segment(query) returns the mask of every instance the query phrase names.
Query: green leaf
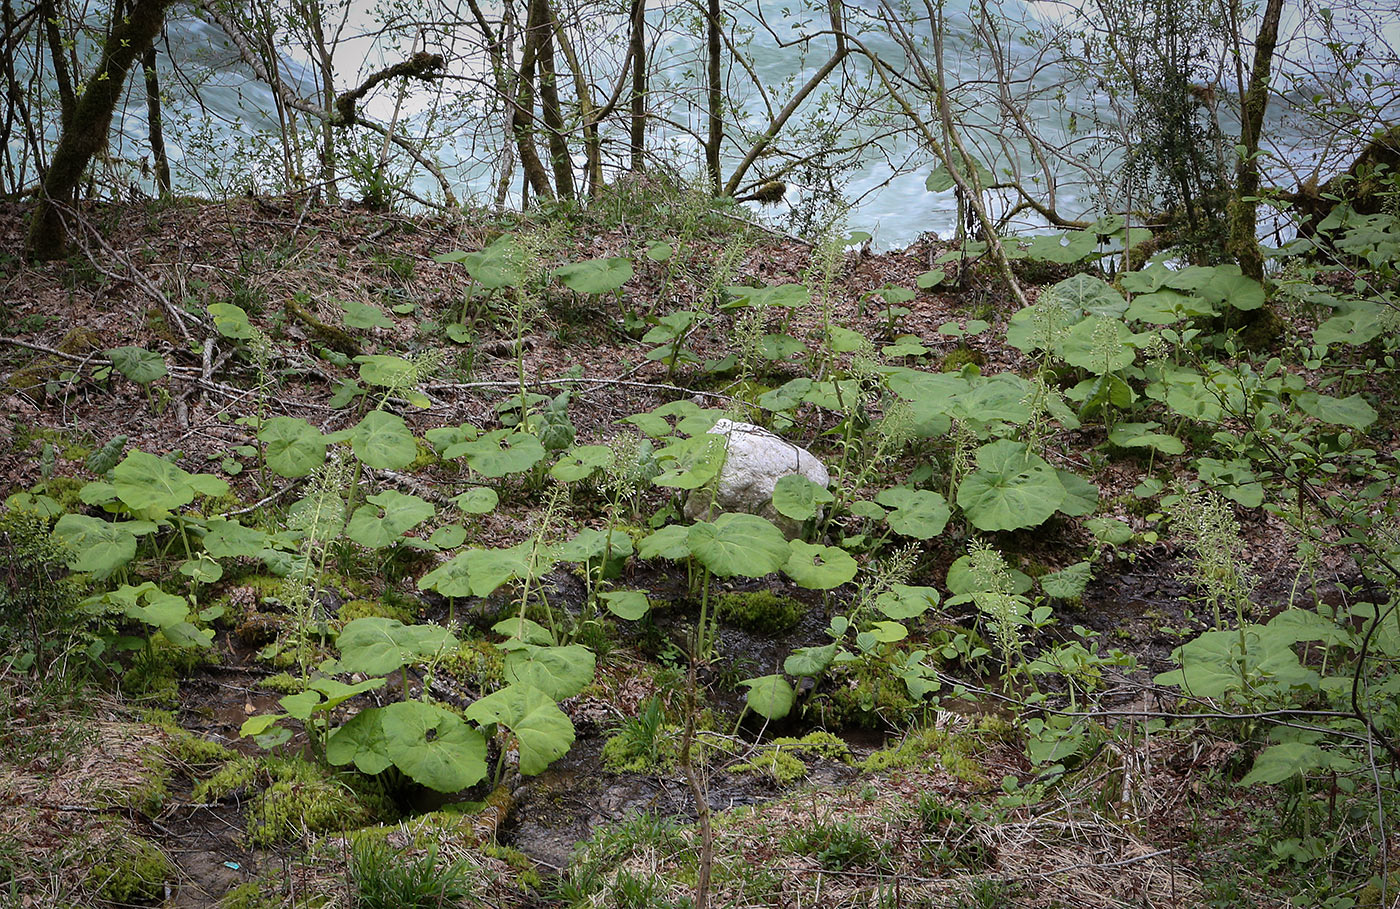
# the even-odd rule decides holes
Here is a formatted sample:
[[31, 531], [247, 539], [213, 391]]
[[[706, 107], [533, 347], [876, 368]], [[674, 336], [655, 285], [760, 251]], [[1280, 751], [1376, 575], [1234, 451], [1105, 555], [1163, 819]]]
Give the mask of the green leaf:
[[383, 411], [370, 411], [351, 431], [350, 440], [355, 455], [365, 464], [376, 469], [401, 469], [411, 464], [417, 457], [416, 441], [402, 417]]
[[1342, 755], [1334, 753], [1314, 744], [1299, 742], [1287, 742], [1269, 746], [1256, 757], [1251, 770], [1237, 785], [1244, 786], [1261, 784], [1272, 785], [1285, 782], [1297, 776], [1303, 776], [1320, 771], [1346, 772], [1359, 766], [1357, 762]]
[[779, 285], [756, 287], [728, 286], [724, 289], [733, 297], [723, 308], [731, 308], [744, 306], [757, 308], [768, 307], [777, 307], [795, 309], [806, 305], [810, 299], [810, 289], [802, 284], [787, 283]]
[[463, 253], [455, 261], [462, 262], [473, 279], [484, 288], [491, 290], [518, 285], [521, 280], [521, 269], [522, 253], [512, 234], [504, 234], [479, 252]]
[[669, 260], [674, 254], [674, 247], [668, 243], [656, 241], [649, 243], [645, 254], [650, 261], [657, 262], [664, 262]]
[[400, 493], [394, 490], [388, 490], [382, 493], [367, 497], [368, 504], [358, 507], [344, 529], [345, 535], [358, 544], [371, 549], [378, 549], [389, 545], [400, 539], [404, 533], [433, 516], [436, 510], [431, 504], [416, 496]]
[[885, 519], [894, 532], [925, 541], [943, 533], [951, 513], [946, 500], [940, 493], [925, 490], [917, 490], [902, 486], [898, 486], [881, 491], [874, 500], [884, 506], [894, 509], [886, 515]]
[[138, 450], [133, 450], [113, 470], [113, 485], [117, 494], [126, 505], [135, 510], [155, 509], [172, 510], [193, 501], [196, 491], [187, 472], [160, 457]]
[[348, 327], [362, 329], [388, 328], [393, 326], [394, 322], [390, 319], [377, 307], [369, 304], [353, 301], [342, 301], [340, 304], [345, 313], [344, 322]]
[[498, 478], [527, 471], [546, 456], [546, 452], [535, 434], [519, 430], [503, 429], [487, 433], [477, 440], [466, 444], [463, 448], [469, 466], [478, 473], [487, 478]]
[[401, 701], [379, 708], [365, 710], [336, 732], [327, 743], [327, 759], [334, 764], [354, 763], [362, 772], [377, 773], [393, 764], [416, 782], [440, 792], [455, 792], [473, 785], [487, 775], [486, 744], [480, 733], [470, 728], [455, 714], [443, 708], [418, 701]]
[[1115, 426], [1108, 436], [1110, 442], [1123, 448], [1140, 447], [1151, 448], [1168, 455], [1182, 454], [1185, 450], [1184, 442], [1174, 436], [1159, 432], [1160, 424], [1153, 422], [1144, 423], [1121, 423]]
[[492, 512], [496, 507], [499, 501], [498, 492], [488, 487], [471, 487], [450, 500], [465, 514], [486, 514]]
[[657, 486], [690, 490], [699, 488], [714, 478], [722, 468], [726, 455], [726, 444], [724, 436], [702, 432], [690, 438], [676, 441], [656, 452], [656, 460], [664, 470], [651, 481]]
[[1115, 546], [1122, 546], [1131, 540], [1134, 534], [1130, 525], [1120, 520], [1106, 517], [1095, 517], [1086, 522], [1086, 526], [1097, 540]]
[[639, 558], [648, 560], [662, 558], [672, 561], [679, 561], [690, 557], [688, 538], [690, 525], [671, 524], [663, 527], [642, 538], [637, 545], [637, 553]]
[[377, 354], [356, 356], [353, 361], [359, 364], [359, 374], [361, 379], [368, 384], [392, 388], [401, 388], [408, 384], [413, 377], [416, 368], [414, 363], [404, 358], [394, 355]]
[[828, 645], [817, 647], [806, 647], [795, 650], [785, 659], [783, 667], [784, 672], [794, 677], [817, 677], [829, 667], [837, 655], [838, 644], [834, 642]]
[[1341, 399], [1309, 391], [1298, 395], [1297, 400], [1298, 407], [1309, 415], [1325, 423], [1345, 426], [1362, 431], [1376, 421], [1379, 413], [1358, 393]]
[[982, 446], [977, 453], [978, 468], [963, 479], [958, 490], [957, 502], [973, 525], [983, 531], [1010, 530], [1039, 525], [1055, 513], [1066, 499], [1066, 490], [1055, 471], [1040, 457], [1028, 451], [1024, 443], [1009, 439], [1004, 439]]
[[383, 675], [415, 662], [430, 659], [445, 650], [457, 646], [457, 640], [446, 628], [436, 625], [419, 625], [407, 626], [397, 620], [380, 617], [363, 617], [347, 623], [341, 631], [336, 643], [341, 655], [335, 666], [338, 672], [359, 672], [369, 675]]
[[1080, 517], [1092, 514], [1097, 510], [1099, 491], [1093, 484], [1073, 472], [1056, 468], [1055, 473], [1065, 491], [1065, 497], [1057, 509], [1060, 513], [1073, 517]]
[[254, 329], [245, 310], [236, 305], [228, 303], [212, 303], [207, 306], [207, 310], [213, 319], [215, 328], [224, 337], [237, 340], [245, 340], [254, 337]]
[[887, 591], [883, 592], [876, 598], [875, 605], [886, 617], [894, 620], [901, 621], [919, 617], [929, 609], [938, 605], [940, 599], [937, 589], [930, 587], [895, 584]]
[[73, 571], [89, 573], [99, 580], [108, 577], [113, 571], [129, 562], [136, 555], [137, 537], [122, 525], [86, 515], [64, 514], [59, 519], [52, 532], [53, 539], [70, 553], [66, 564]]
[[775, 509], [784, 516], [797, 521], [803, 521], [816, 517], [821, 505], [833, 502], [835, 497], [828, 489], [817, 484], [802, 474], [793, 473], [783, 476], [776, 481], [772, 497], [772, 503]]
[[1055, 572], [1044, 575], [1039, 579], [1042, 590], [1051, 598], [1065, 600], [1077, 600], [1082, 596], [1092, 577], [1092, 564], [1087, 561], [1082, 561]]
[[609, 293], [619, 290], [633, 275], [633, 266], [628, 259], [620, 257], [602, 259], [594, 259], [567, 265], [556, 269], [551, 273], [563, 282], [569, 289], [581, 294], [596, 294]]
[[582, 563], [606, 557], [610, 559], [625, 558], [633, 553], [633, 545], [630, 536], [619, 529], [610, 533], [606, 530], [594, 528], [583, 528], [569, 540], [557, 545], [554, 550], [554, 554], [560, 561]]
[[1063, 303], [1078, 311], [1088, 314], [1110, 317], [1120, 316], [1126, 311], [1128, 304], [1121, 294], [1103, 280], [1086, 273], [1079, 273], [1057, 283], [1049, 290]]
[[1097, 375], [1103, 375], [1121, 370], [1133, 364], [1136, 350], [1130, 344], [1136, 336], [1123, 322], [1115, 318], [1092, 315], [1072, 326], [1055, 348], [1055, 353], [1071, 365], [1085, 369]]
[[795, 693], [791, 685], [783, 676], [774, 674], [746, 680], [739, 683], [749, 689], [746, 695], [746, 704], [750, 710], [770, 720], [777, 720], [786, 716], [790, 711], [795, 701]]
[[579, 694], [594, 678], [595, 656], [585, 645], [571, 644], [565, 646], [542, 646], [528, 645], [511, 651], [505, 656], [504, 673], [508, 683], [531, 685], [558, 701]]
[[475, 701], [466, 710], [466, 718], [481, 725], [499, 724], [510, 728], [518, 741], [521, 774], [538, 775], [553, 761], [567, 752], [575, 737], [573, 724], [546, 693], [530, 685], [514, 684]]
[[141, 385], [146, 385], [168, 374], [166, 362], [158, 353], [136, 346], [125, 346], [104, 351], [105, 355], [111, 359], [115, 368], [130, 380]]
[[698, 522], [687, 531], [687, 546], [691, 555], [718, 577], [726, 578], [738, 575], [756, 578], [778, 571], [789, 561], [791, 550], [782, 532], [764, 517], [733, 512], [720, 515], [714, 522]]
[[846, 583], [854, 578], [858, 570], [857, 562], [845, 551], [836, 547], [810, 544], [797, 539], [790, 542], [791, 555], [782, 570], [800, 586], [809, 589], [829, 590]]
[[609, 612], [618, 617], [628, 621], [636, 621], [642, 618], [650, 609], [650, 603], [645, 590], [625, 590], [600, 593], [600, 598], [604, 601]]
[[460, 524], [448, 524], [436, 528], [429, 537], [428, 543], [440, 550], [454, 549], [462, 544], [466, 540], [467, 530]]
[[439, 565], [419, 578], [417, 585], [420, 590], [434, 590], [443, 596], [452, 597], [464, 597], [472, 594], [469, 566], [470, 560], [468, 553], [461, 553], [451, 559]]
[[[930, 174], [926, 179], [926, 189], [931, 192], [944, 192], [956, 186], [954, 177], [945, 166], [940, 164]], [[995, 180], [991, 172], [979, 161], [973, 158], [973, 165], [981, 188], [985, 190], [994, 184]], [[960, 161], [954, 165], [959, 174], [966, 174], [966, 164]]]
[[479, 437], [479, 430], [471, 423], [464, 423], [457, 426], [443, 426], [427, 430], [424, 434], [425, 440], [429, 442], [440, 457], [446, 460], [458, 458], [464, 453], [464, 446]]
[[[960, 596], [983, 591], [977, 586], [978, 580], [971, 568], [971, 558], [965, 555], [960, 557], [949, 566], [945, 583], [950, 594]], [[1034, 580], [1020, 570], [1012, 568], [1009, 572], [1011, 583], [1011, 590], [1007, 592], [1017, 595], [1026, 594], [1034, 585]]]
[[612, 466], [615, 461], [615, 455], [611, 447], [604, 445], [583, 445], [571, 448], [562, 454], [550, 470], [550, 476], [565, 483], [574, 483], [590, 476], [598, 470]]
[[279, 416], [269, 419], [260, 427], [257, 435], [258, 439], [266, 445], [265, 456], [267, 467], [282, 478], [293, 478], [307, 476], [324, 462], [327, 448], [329, 443], [325, 436], [303, 419]]

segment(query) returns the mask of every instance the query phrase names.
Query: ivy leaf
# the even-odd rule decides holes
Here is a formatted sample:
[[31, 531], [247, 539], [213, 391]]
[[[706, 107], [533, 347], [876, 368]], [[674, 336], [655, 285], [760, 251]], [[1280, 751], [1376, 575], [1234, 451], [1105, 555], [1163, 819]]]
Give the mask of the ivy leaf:
[[787, 540], [780, 530], [764, 517], [731, 511], [721, 515], [713, 522], [699, 522], [689, 528], [686, 539], [689, 553], [709, 569], [716, 576], [726, 578], [738, 575], [755, 578], [781, 570], [792, 555]]
[[350, 440], [355, 455], [365, 464], [376, 469], [401, 469], [411, 464], [417, 458], [417, 448], [415, 440], [402, 417], [383, 411], [370, 411], [351, 431]]
[[746, 680], [739, 683], [749, 689], [746, 695], [746, 705], [754, 712], [770, 720], [777, 720], [786, 716], [790, 711], [795, 701], [795, 693], [790, 683], [781, 675], [774, 674]]
[[556, 269], [551, 273], [563, 282], [569, 289], [579, 293], [593, 295], [618, 291], [633, 275], [633, 266], [627, 258], [613, 257], [604, 259], [594, 259], [571, 264]]
[[540, 646], [528, 645], [511, 651], [505, 656], [504, 672], [507, 682], [534, 686], [557, 701], [579, 694], [593, 679], [595, 667], [595, 655], [586, 647], [577, 643], [564, 646]]
[[104, 351], [106, 356], [112, 360], [113, 367], [129, 379], [140, 385], [146, 385], [168, 374], [166, 362], [159, 354], [144, 348], [135, 346], [124, 346]]
[[1039, 525], [1053, 515], [1065, 500], [1066, 490], [1055, 471], [1040, 457], [1028, 451], [1024, 443], [1009, 439], [1004, 439], [982, 446], [977, 453], [978, 468], [963, 479], [958, 490], [957, 502], [975, 528], [986, 531], [1010, 530]]
[[475, 701], [466, 710], [466, 718], [481, 725], [499, 724], [509, 727], [519, 743], [520, 771], [526, 775], [537, 775], [547, 768], [550, 763], [567, 752], [575, 737], [574, 727], [568, 717], [546, 693], [530, 685], [513, 684]]
[[951, 514], [946, 499], [939, 493], [926, 490], [917, 490], [902, 486], [898, 486], [881, 491], [874, 501], [893, 510], [884, 517], [891, 529], [900, 534], [922, 540], [930, 539], [942, 533]]
[[809, 589], [829, 590], [846, 583], [854, 578], [859, 568], [855, 559], [843, 550], [836, 547], [810, 544], [799, 540], [793, 540], [790, 544], [791, 555], [782, 570], [800, 586]]

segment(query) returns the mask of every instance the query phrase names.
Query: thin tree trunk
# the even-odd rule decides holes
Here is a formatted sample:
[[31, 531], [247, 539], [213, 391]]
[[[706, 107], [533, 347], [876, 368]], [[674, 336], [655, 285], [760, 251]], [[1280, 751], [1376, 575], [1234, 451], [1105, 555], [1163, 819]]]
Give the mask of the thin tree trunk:
[[539, 32], [538, 47], [539, 91], [543, 121], [546, 128], [546, 140], [549, 147], [556, 192], [561, 198], [570, 199], [575, 196], [571, 159], [565, 136], [565, 128], [557, 88], [557, 76], [554, 57], [554, 14], [548, 0], [532, 0], [531, 18]]
[[[306, 5], [307, 24], [314, 47], [321, 85], [322, 102], [327, 110], [333, 109], [335, 98], [334, 80], [331, 53], [326, 41], [320, 0], [310, 0]], [[339, 198], [336, 183], [336, 149], [334, 128], [328, 119], [321, 122], [321, 148], [319, 155], [321, 168], [320, 181], [325, 187], [328, 200], [333, 203]]]
[[53, 0], [41, 0], [40, 13], [54, 67], [55, 82], [59, 91], [61, 116], [61, 125], [64, 130], [70, 128], [77, 104], [72, 80], [58, 27], [57, 13]]
[[1268, 0], [1255, 45], [1255, 55], [1248, 88], [1242, 104], [1241, 158], [1237, 166], [1236, 191], [1231, 201], [1230, 234], [1230, 250], [1245, 275], [1263, 281], [1264, 264], [1257, 240], [1257, 196], [1259, 189], [1260, 177], [1257, 159], [1270, 86], [1272, 58], [1276, 48], [1284, 0]]
[[[515, 100], [515, 108], [511, 123], [517, 146], [519, 159], [524, 176], [535, 195], [543, 199], [552, 199], [553, 195], [548, 173], [543, 166], [534, 143], [534, 84], [541, 29], [535, 26], [535, 5], [532, 1], [528, 14]], [[522, 191], [522, 207], [526, 195]]]
[[720, 154], [723, 137], [723, 87], [721, 67], [722, 38], [720, 0], [708, 0], [707, 13], [708, 117], [708, 138], [705, 148], [707, 170], [714, 196], [722, 193], [722, 180]]
[[171, 178], [163, 131], [160, 88], [157, 71], [157, 53], [153, 43], [143, 54], [143, 65], [147, 100], [148, 134], [159, 198], [168, 199], [171, 195]]
[[101, 53], [100, 62], [76, 105], [71, 127], [63, 130], [46, 174], [27, 240], [27, 251], [31, 257], [41, 259], [55, 258], [62, 255], [66, 242], [66, 231], [60, 208], [73, 202], [73, 195], [91, 158], [106, 142], [113, 113], [134, 62], [151, 44], [163, 26], [166, 10], [173, 0], [136, 0], [126, 17], [115, 23]]
[[645, 36], [645, 20], [646, 0], [633, 0], [631, 14], [631, 30], [630, 37], [632, 64], [632, 92], [630, 102], [630, 123], [629, 134], [630, 168], [633, 172], [640, 172], [644, 165], [644, 147], [646, 116], [647, 70]]

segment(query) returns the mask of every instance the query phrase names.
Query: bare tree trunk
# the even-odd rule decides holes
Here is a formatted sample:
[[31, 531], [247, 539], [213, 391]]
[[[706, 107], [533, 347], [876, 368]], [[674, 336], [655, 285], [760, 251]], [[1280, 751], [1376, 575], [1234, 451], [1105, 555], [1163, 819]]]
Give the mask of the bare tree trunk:
[[708, 0], [707, 14], [708, 114], [708, 139], [705, 146], [707, 172], [711, 183], [713, 195], [719, 196], [722, 191], [722, 180], [720, 155], [723, 138], [723, 87], [721, 67], [722, 38], [720, 0]]
[[543, 121], [546, 128], [546, 140], [549, 147], [556, 192], [561, 198], [572, 199], [575, 195], [571, 161], [565, 134], [565, 128], [557, 88], [557, 76], [554, 57], [554, 14], [548, 0], [531, 0], [531, 20], [539, 31], [538, 46], [539, 91]]
[[[331, 53], [326, 41], [320, 0], [309, 0], [306, 5], [307, 26], [314, 48], [321, 86], [322, 103], [327, 110], [333, 109], [335, 94], [333, 70]], [[336, 155], [335, 132], [329, 119], [321, 122], [321, 148], [319, 155], [321, 168], [320, 181], [325, 187], [327, 199], [333, 203], [339, 197], [336, 182]]]
[[630, 102], [630, 126], [629, 131], [630, 169], [634, 172], [642, 171], [644, 164], [644, 147], [646, 116], [647, 70], [645, 36], [645, 20], [646, 0], [633, 0], [631, 12], [630, 51], [632, 59], [632, 90]]
[[[541, 29], [535, 26], [535, 2], [529, 8], [520, 68], [518, 73], [514, 112], [511, 123], [517, 144], [518, 154], [524, 177], [535, 194], [542, 199], [553, 199], [553, 193], [548, 174], [541, 161], [534, 143], [534, 84]], [[522, 193], [522, 207], [524, 204], [524, 193]]]
[[156, 50], [153, 43], [143, 54], [143, 66], [147, 101], [148, 135], [159, 198], [168, 199], [171, 195], [171, 176], [163, 133], [160, 88], [156, 67], [157, 63]]
[[137, 0], [125, 17], [115, 23], [101, 53], [100, 62], [77, 102], [71, 127], [63, 130], [46, 174], [27, 240], [27, 252], [32, 258], [47, 259], [62, 256], [66, 243], [66, 231], [60, 208], [73, 202], [73, 195], [91, 158], [107, 140], [112, 116], [133, 63], [151, 44], [163, 25], [167, 8], [174, 0]]

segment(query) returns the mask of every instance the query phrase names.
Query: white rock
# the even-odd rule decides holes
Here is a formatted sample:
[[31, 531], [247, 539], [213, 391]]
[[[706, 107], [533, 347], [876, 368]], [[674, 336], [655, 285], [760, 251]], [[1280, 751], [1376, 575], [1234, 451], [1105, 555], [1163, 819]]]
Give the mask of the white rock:
[[791, 474], [801, 474], [819, 486], [826, 487], [830, 481], [829, 473], [821, 461], [805, 449], [761, 427], [720, 418], [709, 432], [726, 437], [726, 459], [714, 483], [692, 491], [683, 508], [687, 520], [711, 520], [719, 513], [732, 511], [756, 514], [767, 518], [791, 536], [798, 528], [798, 523], [780, 515], [772, 505], [772, 497], [777, 480]]

